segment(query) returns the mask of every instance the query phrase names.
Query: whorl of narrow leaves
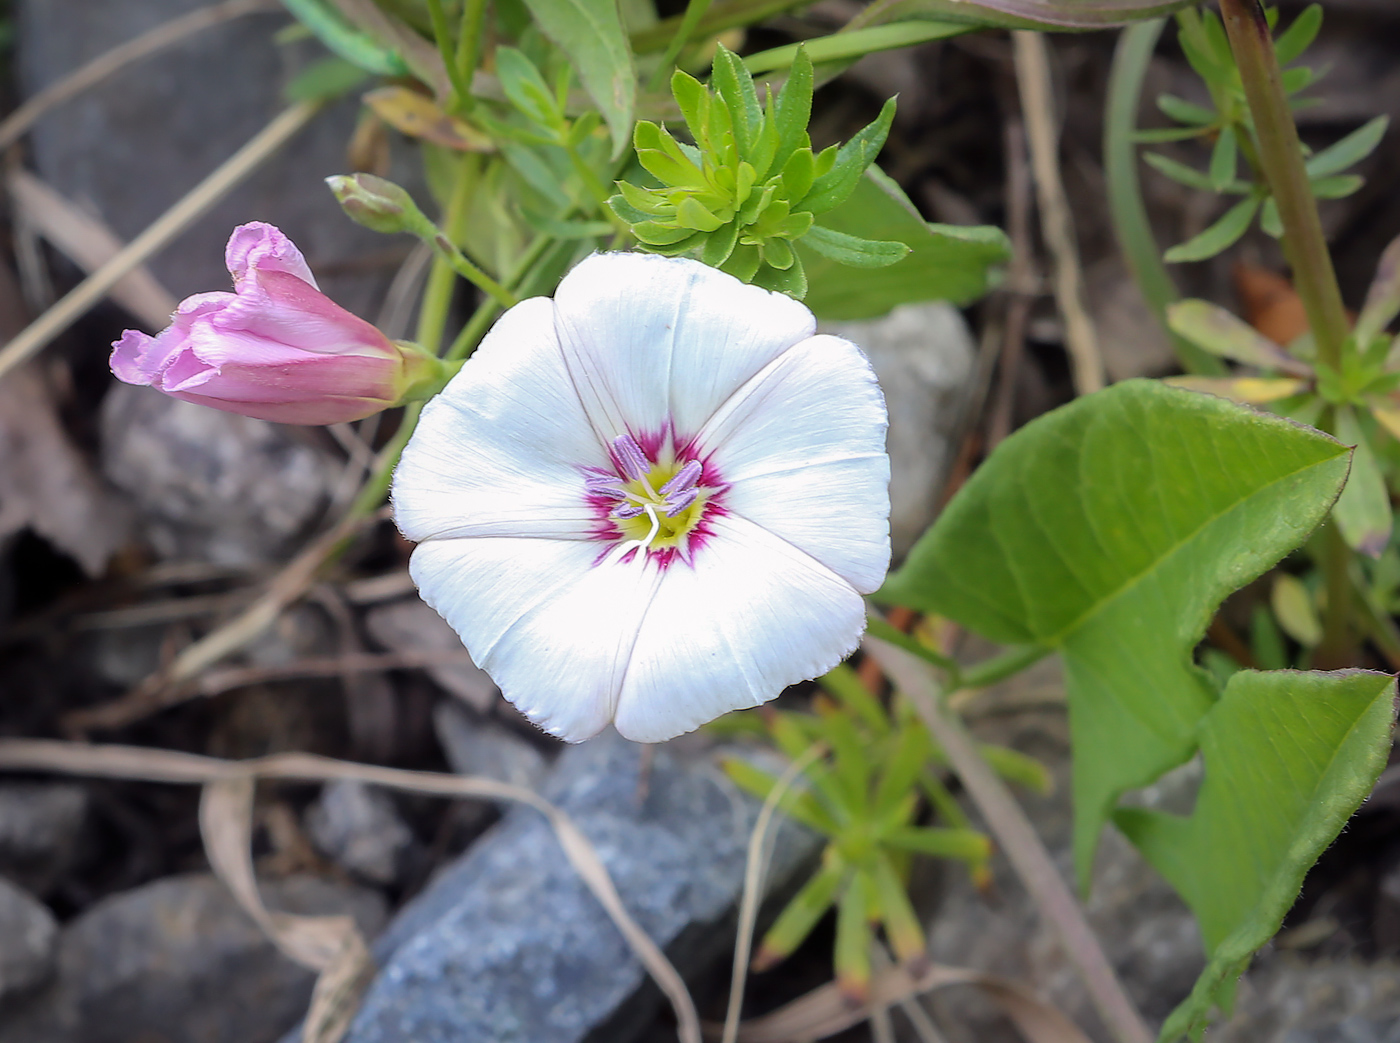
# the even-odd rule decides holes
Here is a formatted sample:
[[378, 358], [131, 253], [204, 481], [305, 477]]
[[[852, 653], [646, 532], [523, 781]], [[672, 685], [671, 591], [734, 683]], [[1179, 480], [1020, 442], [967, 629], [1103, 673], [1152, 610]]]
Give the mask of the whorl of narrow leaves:
[[817, 253], [846, 265], [871, 268], [896, 263], [910, 252], [905, 243], [872, 241], [816, 227], [815, 217], [833, 209], [850, 196], [884, 144], [894, 115], [895, 100], [887, 101], [877, 119], [844, 144], [814, 154], [807, 130], [813, 90], [813, 63], [800, 51], [780, 92], [761, 106], [752, 78], [736, 55], [721, 46], [714, 59], [710, 88], [678, 69], [670, 84], [694, 145], [680, 143], [664, 127], [645, 121], [637, 123], [634, 141], [640, 165], [660, 183], [658, 187], [643, 187], [621, 180], [609, 204], [647, 250], [667, 255], [689, 255], [747, 281], [802, 299], [808, 287], [802, 264], [792, 245], [800, 240]]

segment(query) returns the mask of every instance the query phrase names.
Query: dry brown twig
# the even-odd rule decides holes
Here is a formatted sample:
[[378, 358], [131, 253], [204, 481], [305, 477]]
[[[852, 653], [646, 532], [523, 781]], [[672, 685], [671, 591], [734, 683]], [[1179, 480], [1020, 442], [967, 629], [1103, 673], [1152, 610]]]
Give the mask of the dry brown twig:
[[1079, 262], [1071, 211], [1060, 175], [1058, 159], [1058, 133], [1053, 107], [1053, 91], [1047, 46], [1042, 33], [1020, 29], [1013, 33], [1017, 77], [1030, 150], [1044, 237], [1053, 261], [1055, 294], [1065, 328], [1065, 338], [1076, 394], [1084, 395], [1103, 388], [1105, 381], [1103, 364], [1093, 323], [1085, 304], [1082, 273]]

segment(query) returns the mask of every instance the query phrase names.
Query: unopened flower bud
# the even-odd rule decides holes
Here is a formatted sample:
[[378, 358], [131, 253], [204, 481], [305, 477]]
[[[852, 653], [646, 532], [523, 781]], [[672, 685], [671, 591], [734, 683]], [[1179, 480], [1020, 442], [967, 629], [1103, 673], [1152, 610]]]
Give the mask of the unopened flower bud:
[[367, 173], [329, 176], [326, 181], [347, 215], [360, 224], [382, 233], [408, 232], [417, 235], [429, 224], [407, 191], [390, 181]]
[[389, 408], [433, 395], [451, 375], [453, 367], [415, 345], [393, 342], [371, 324], [344, 310], [321, 293], [298, 249], [275, 227], [257, 222], [235, 229], [225, 255], [237, 292], [200, 293], [181, 302], [172, 319], [172, 325], [155, 337], [129, 329], [115, 345], [110, 364], [114, 375], [128, 383], [152, 386], [170, 396], [261, 419], [291, 424], [327, 424], [360, 419]]

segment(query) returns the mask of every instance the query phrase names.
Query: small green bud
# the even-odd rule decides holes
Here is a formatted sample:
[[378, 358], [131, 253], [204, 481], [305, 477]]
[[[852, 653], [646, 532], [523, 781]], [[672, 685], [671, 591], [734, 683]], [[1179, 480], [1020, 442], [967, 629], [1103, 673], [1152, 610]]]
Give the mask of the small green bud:
[[419, 235], [427, 221], [407, 191], [392, 182], [367, 173], [329, 176], [326, 181], [347, 215], [356, 222], [381, 233], [407, 232]]

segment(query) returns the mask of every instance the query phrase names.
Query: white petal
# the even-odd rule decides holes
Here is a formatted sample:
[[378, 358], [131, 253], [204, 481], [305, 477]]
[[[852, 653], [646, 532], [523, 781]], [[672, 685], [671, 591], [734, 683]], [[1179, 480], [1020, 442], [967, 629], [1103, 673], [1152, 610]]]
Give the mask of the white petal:
[[568, 741], [580, 741], [597, 733], [612, 719], [618, 691], [644, 614], [663, 575], [657, 568], [642, 569], [623, 564], [596, 564], [599, 544], [527, 538], [473, 538], [427, 541], [414, 550], [409, 568], [424, 600], [446, 618], [463, 640], [474, 661], [491, 675], [507, 699], [543, 729]]
[[863, 600], [849, 584], [804, 553], [742, 518], [719, 516], [713, 522], [714, 535], [696, 554], [694, 568], [676, 562], [665, 572], [638, 634], [616, 709], [616, 729], [635, 741], [657, 742], [692, 729], [730, 710], [755, 706], [777, 696], [787, 685], [828, 672], [856, 647], [865, 623]]
[[587, 257], [562, 280], [555, 295], [559, 333], [570, 372], [601, 439], [607, 442], [626, 432], [638, 437], [659, 434], [669, 421], [681, 435], [692, 435], [737, 388], [790, 346], [811, 335], [815, 325], [810, 311], [793, 299], [749, 285], [694, 260], [640, 254], [606, 253]]
[[886, 413], [883, 398], [867, 359], [851, 342], [823, 334], [803, 341], [775, 360], [726, 403], [696, 439], [701, 452], [730, 486], [721, 500], [725, 508], [761, 526], [815, 558], [864, 594], [879, 588], [889, 564], [889, 461], [885, 451]]
[[395, 474], [393, 492], [394, 518], [406, 538], [416, 541], [452, 536], [552, 535], [560, 538], [583, 539], [597, 521], [584, 499], [582, 466], [608, 466], [608, 457], [594, 435], [567, 373], [554, 330], [554, 307], [550, 300], [537, 297], [506, 312], [447, 388], [427, 404]]

